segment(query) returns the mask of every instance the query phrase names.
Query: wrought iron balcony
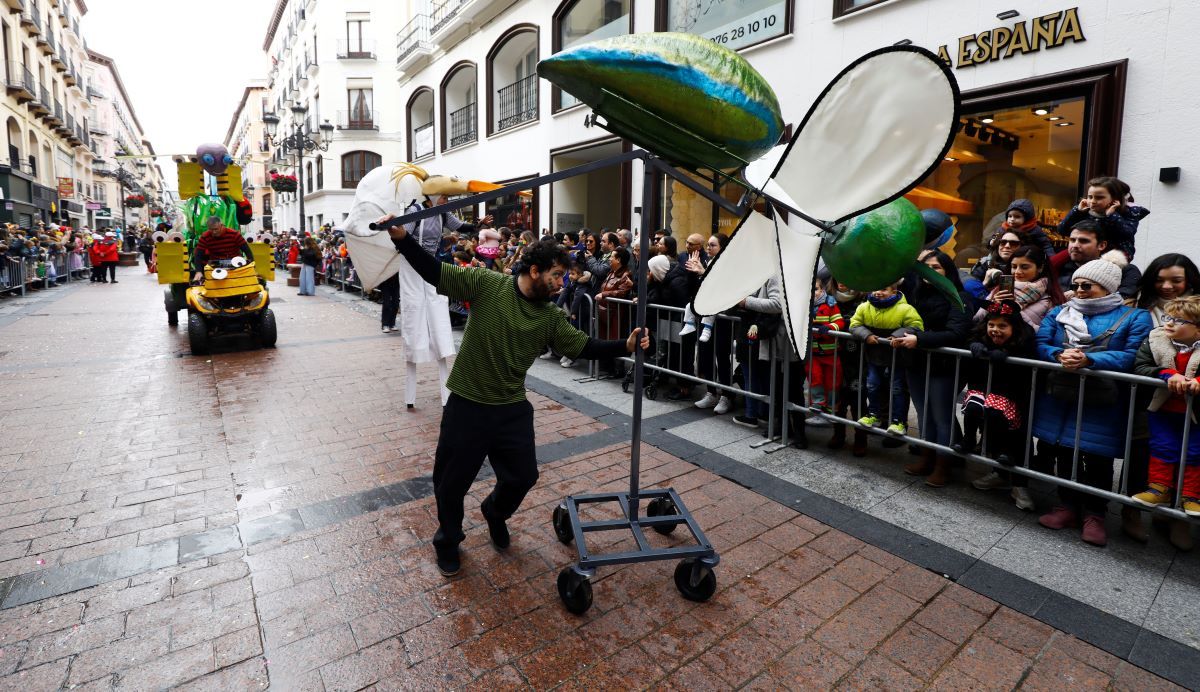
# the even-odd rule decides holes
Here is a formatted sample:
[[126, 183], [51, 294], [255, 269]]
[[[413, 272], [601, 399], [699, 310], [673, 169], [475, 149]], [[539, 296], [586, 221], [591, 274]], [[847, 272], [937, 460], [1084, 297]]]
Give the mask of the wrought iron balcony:
[[26, 28], [29, 33], [34, 36], [39, 36], [41, 33], [41, 22], [40, 18], [36, 13], [35, 9], [26, 8], [22, 11], [20, 21], [21, 25]]
[[19, 61], [9, 61], [7, 65], [7, 72], [8, 76], [6, 85], [7, 93], [17, 99], [21, 103], [35, 99], [37, 88], [33, 76]]
[[477, 103], [471, 103], [466, 106], [454, 111], [449, 116], [450, 129], [449, 149], [477, 140]]
[[339, 130], [379, 130], [379, 125], [380, 115], [377, 110], [358, 109], [347, 111], [338, 111], [338, 124], [337, 126]]
[[536, 74], [524, 78], [497, 90], [499, 120], [497, 124], [497, 131], [504, 130], [529, 121], [538, 119], [538, 78]]
[[337, 59], [360, 60], [372, 60], [376, 59], [375, 40], [350, 40], [342, 39], [338, 41]]
[[429, 16], [422, 14], [417, 14], [397, 35], [397, 68], [405, 69], [413, 64], [420, 58], [432, 54], [432, 48], [429, 33]]

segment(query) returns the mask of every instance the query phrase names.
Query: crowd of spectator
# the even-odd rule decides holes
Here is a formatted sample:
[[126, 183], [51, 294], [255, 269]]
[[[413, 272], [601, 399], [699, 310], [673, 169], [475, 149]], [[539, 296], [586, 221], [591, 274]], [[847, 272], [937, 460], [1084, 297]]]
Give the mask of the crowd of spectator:
[[[90, 267], [92, 283], [117, 283], [116, 270], [121, 248], [140, 247], [151, 235], [151, 230], [142, 224], [126, 230], [114, 227], [93, 230], [86, 225], [79, 228], [39, 222], [28, 228], [7, 222], [0, 229], [0, 289], [20, 288], [20, 281], [30, 288], [51, 287], [67, 273], [79, 273]], [[151, 262], [147, 258], [147, 268], [152, 267]]]

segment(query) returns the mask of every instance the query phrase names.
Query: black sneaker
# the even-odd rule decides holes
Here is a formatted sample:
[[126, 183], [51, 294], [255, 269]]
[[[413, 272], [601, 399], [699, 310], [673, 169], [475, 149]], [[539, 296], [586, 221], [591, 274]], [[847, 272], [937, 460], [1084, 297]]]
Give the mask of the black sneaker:
[[441, 574], [446, 577], [451, 577], [457, 575], [461, 569], [461, 563], [459, 551], [457, 546], [445, 547], [439, 546], [435, 544], [434, 546], [437, 558], [437, 565]]
[[759, 424], [759, 418], [740, 415], [733, 416], [732, 421], [736, 424], [746, 427], [753, 428], [757, 428]]
[[481, 512], [487, 523], [492, 543], [498, 549], [503, 550], [509, 547], [511, 543], [510, 535], [505, 520], [491, 516], [493, 498], [490, 494], [481, 504]]

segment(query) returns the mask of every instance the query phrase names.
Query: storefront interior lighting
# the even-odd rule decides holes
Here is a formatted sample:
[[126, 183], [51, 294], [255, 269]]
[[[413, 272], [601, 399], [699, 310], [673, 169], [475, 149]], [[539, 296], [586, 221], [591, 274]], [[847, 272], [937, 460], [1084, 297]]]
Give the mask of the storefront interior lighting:
[[1056, 123], [1057, 128], [1058, 127], [1065, 127], [1072, 126], [1074, 123], [1067, 121], [1063, 122]]
[[1052, 111], [1046, 107], [1037, 107], [1032, 110], [1035, 115], [1042, 116], [1048, 115]]
[[959, 160], [955, 157], [951, 156], [948, 156], [944, 157], [944, 160], [948, 162], [953, 162]]
[[1046, 118], [1047, 121], [1052, 122], [1056, 122], [1064, 119], [1063, 118], [1062, 116], [1051, 116]]
[[1000, 12], [996, 15], [998, 19], [1002, 21], [1018, 17], [1021, 14], [1015, 10], [1008, 10]]
[[986, 115], [980, 118], [980, 122], [987, 124], [992, 124], [994, 121], [994, 117], [991, 115]]

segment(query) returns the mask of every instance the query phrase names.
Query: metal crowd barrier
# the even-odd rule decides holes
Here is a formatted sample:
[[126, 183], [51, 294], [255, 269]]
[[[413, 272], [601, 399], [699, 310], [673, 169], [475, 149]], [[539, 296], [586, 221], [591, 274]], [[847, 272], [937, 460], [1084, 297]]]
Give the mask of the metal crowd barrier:
[[324, 272], [318, 272], [330, 286], [336, 285], [339, 291], [355, 291], [361, 294], [363, 300], [368, 299], [377, 292], [378, 288], [368, 292], [363, 291], [361, 282], [348, 259], [337, 257], [331, 259]]
[[[819, 415], [836, 424], [933, 450], [941, 454], [960, 457], [994, 468], [1128, 505], [1140, 510], [1196, 522], [1181, 510], [1183, 478], [1186, 467], [1187, 441], [1192, 425], [1190, 416], [1185, 416], [1175, 494], [1171, 506], [1145, 507], [1129, 496], [1146, 488], [1128, 488], [1131, 451], [1134, 443], [1134, 424], [1138, 414], [1138, 388], [1161, 389], [1167, 386], [1164, 381], [1127, 373], [1089, 370], [1070, 371], [1057, 363], [1011, 357], [1005, 363], [1028, 368], [1031, 386], [1027, 410], [1022, 412], [1024, 422], [1023, 458], [1018, 464], [1003, 464], [972, 449], [959, 452], [952, 447], [925, 440], [915, 435], [890, 433], [881, 428], [860, 425], [857, 420], [838, 415], [844, 390], [854, 391], [857, 401], [852, 410], [864, 416], [867, 372], [865, 347], [857, 348], [858, 373], [855, 381], [841, 380], [841, 386], [833, 388], [827, 412], [813, 406], [810, 389], [805, 389], [803, 402], [780, 401], [790, 389], [793, 366], [803, 363], [807, 369], [805, 381], [811, 381], [812, 357], [794, 362], [774, 352], [773, 343], [765, 367], [769, 370], [767, 393], [760, 393], [696, 375], [699, 370], [670, 369], [671, 358], [647, 360], [643, 367], [661, 377], [674, 377], [677, 381], [696, 383], [767, 404], [767, 438], [750, 446], [772, 453], [789, 446], [788, 416], [781, 417], [776, 435], [777, 410]], [[1123, 456], [1114, 459], [1120, 463], [1118, 491], [1090, 486], [1079, 481], [1081, 455], [1080, 444], [1088, 384], [1102, 379], [1129, 385], [1129, 398], [1113, 405], [1126, 406]], [[1044, 387], [1049, 372], [1068, 373], [1079, 378], [1079, 394], [1075, 407], [1075, 431], [1070, 478], [1039, 470], [1033, 448], [1033, 422], [1037, 414], [1039, 388]], [[925, 395], [919, 420], [929, 419], [929, 384], [933, 355], [954, 357], [950, 425], [956, 428], [961, 418], [959, 410], [966, 383], [961, 368], [963, 359], [974, 359], [969, 351], [959, 348], [912, 349], [910, 353], [924, 356]], [[839, 360], [846, 357], [845, 341], [863, 342], [846, 331], [813, 332], [836, 339], [839, 347], [833, 351], [834, 370], [846, 377], [845, 368], [838, 368]], [[907, 424], [910, 408], [897, 417], [892, 410], [891, 390], [896, 381], [898, 349], [892, 349], [889, 381], [881, 388], [889, 400], [887, 422], [898, 418]], [[661, 324], [651, 325], [652, 335], [669, 350], [676, 344], [685, 351], [677, 336], [679, 323], [669, 319], [665, 325], [671, 333], [663, 334]], [[651, 304], [648, 309], [660, 315], [683, 313], [683, 308]], [[735, 344], [746, 332], [738, 332], [741, 319], [720, 314], [716, 318], [731, 320]], [[989, 450], [987, 426], [981, 426], [979, 444], [981, 451]], [[612, 303], [632, 311], [634, 300], [607, 298]], [[994, 366], [989, 360], [986, 395], [991, 394]], [[739, 364], [747, 374], [757, 365], [752, 361]], [[1187, 406], [1191, 410], [1193, 395], [1187, 395]], [[739, 349], [733, 348], [729, 356], [736, 359]], [[777, 386], [781, 369], [782, 386]], [[632, 364], [632, 358], [620, 359]], [[652, 334], [656, 325], [660, 333]], [[691, 347], [682, 356], [690, 355]]]
[[0, 260], [0, 293], [12, 293], [24, 295], [26, 291], [25, 266], [21, 257], [3, 256]]

